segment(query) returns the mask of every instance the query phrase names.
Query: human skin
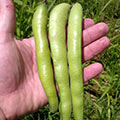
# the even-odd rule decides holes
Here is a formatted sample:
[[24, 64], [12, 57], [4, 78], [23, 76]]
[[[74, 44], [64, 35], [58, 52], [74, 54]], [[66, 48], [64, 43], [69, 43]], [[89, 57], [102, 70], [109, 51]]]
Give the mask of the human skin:
[[[48, 103], [48, 102], [47, 98], [40, 81], [38, 74], [36, 62], [35, 48], [35, 44], [33, 36], [32, 38], [24, 39], [22, 41], [14, 39], [14, 31], [16, 22], [15, 11], [14, 4], [13, 6], [12, 0], [0, 0], [0, 116], [0, 120], [5, 120], [5, 118], [8, 120], [12, 120], [31, 112], [33, 112], [38, 109], [41, 108]], [[108, 30], [108, 26], [104, 23], [100, 23], [96, 24], [90, 19], [85, 19], [83, 22], [83, 62], [85, 62], [91, 59], [100, 53], [108, 47], [110, 43], [109, 39], [104, 36], [107, 34]], [[89, 80], [97, 75], [101, 72], [103, 68], [101, 64], [99, 63], [94, 63], [83, 69], [83, 74], [84, 82], [88, 81]]]

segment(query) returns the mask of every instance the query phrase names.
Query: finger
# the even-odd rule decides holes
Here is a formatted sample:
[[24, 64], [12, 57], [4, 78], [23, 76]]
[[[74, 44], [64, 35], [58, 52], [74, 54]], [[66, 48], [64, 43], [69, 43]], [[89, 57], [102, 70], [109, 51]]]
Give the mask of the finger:
[[107, 37], [103, 37], [101, 38], [87, 46], [83, 48], [83, 61], [87, 61], [91, 59], [100, 53], [104, 50], [109, 47], [110, 41]]
[[95, 77], [100, 73], [102, 72], [103, 68], [103, 66], [99, 63], [95, 63], [93, 64], [92, 64], [83, 69], [83, 74], [84, 82], [86, 82], [91, 79]]
[[95, 24], [93, 20], [89, 18], [85, 18], [83, 21], [83, 26], [82, 24], [84, 30], [85, 29], [86, 29], [94, 25]]
[[108, 33], [109, 29], [107, 24], [103, 23], [99, 23], [95, 25], [94, 24], [91, 28], [90, 26], [89, 28], [84, 30], [83, 33], [83, 45], [84, 47], [98, 39], [104, 36]]
[[5, 117], [5, 116], [1, 108], [0, 109], [0, 120], [6, 120]]
[[9, 33], [13, 33], [15, 28], [16, 18], [15, 14], [15, 10], [12, 0], [0, 0], [0, 34]]

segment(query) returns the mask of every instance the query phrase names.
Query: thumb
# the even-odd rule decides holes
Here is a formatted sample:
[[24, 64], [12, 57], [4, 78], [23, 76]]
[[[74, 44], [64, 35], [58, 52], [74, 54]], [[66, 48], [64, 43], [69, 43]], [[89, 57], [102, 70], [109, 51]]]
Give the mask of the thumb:
[[13, 35], [15, 27], [16, 23], [16, 18], [14, 5], [12, 1], [13, 0], [0, 0], [0, 34], [3, 33], [1, 34], [8, 33], [12, 33]]

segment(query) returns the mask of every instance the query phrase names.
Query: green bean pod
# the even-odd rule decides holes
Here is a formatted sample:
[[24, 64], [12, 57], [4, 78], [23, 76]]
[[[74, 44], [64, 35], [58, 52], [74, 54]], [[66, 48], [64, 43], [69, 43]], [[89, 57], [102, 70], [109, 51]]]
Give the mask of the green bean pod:
[[34, 14], [32, 24], [33, 31], [35, 39], [36, 52], [37, 62], [38, 71], [41, 82], [48, 98], [49, 103], [50, 107], [50, 111], [53, 112], [55, 112], [58, 108], [58, 100], [56, 91], [54, 83], [53, 75], [53, 71], [51, 63], [50, 53], [47, 37], [46, 27], [47, 25], [47, 12], [45, 4], [43, 4], [39, 6], [38, 7]]
[[67, 61], [66, 43], [66, 24], [68, 16], [69, 8], [70, 10], [70, 5], [66, 3], [62, 3], [53, 8], [53, 9], [50, 14], [49, 25], [49, 36], [51, 51], [53, 61], [54, 65], [55, 72], [55, 76], [59, 91], [60, 101], [59, 109], [60, 111], [61, 116], [61, 120], [70, 120], [71, 112], [71, 98], [69, 82], [68, 64]]
[[70, 76], [71, 92], [72, 96], [73, 112], [75, 120], [83, 120], [83, 85], [82, 68], [82, 54], [81, 50], [82, 48], [81, 44], [82, 45], [81, 41], [82, 37], [82, 8], [80, 4], [79, 3], [75, 3], [77, 4], [74, 4], [70, 12], [70, 14], [68, 22], [68, 53], [69, 69]]

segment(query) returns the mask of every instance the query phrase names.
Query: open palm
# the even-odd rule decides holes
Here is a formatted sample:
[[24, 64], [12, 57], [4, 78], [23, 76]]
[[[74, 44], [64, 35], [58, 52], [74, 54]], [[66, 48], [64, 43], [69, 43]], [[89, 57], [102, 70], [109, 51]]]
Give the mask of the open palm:
[[[16, 20], [15, 13], [15, 9], [12, 0], [0, 0], [0, 54], [0, 116], [0, 120], [4, 120], [5, 118], [9, 120], [12, 120], [19, 117], [31, 112], [33, 112], [47, 104], [48, 101], [46, 95], [39, 79], [38, 74], [36, 62], [35, 47], [34, 38], [25, 39], [21, 40], [16, 40], [14, 37], [14, 32]], [[109, 40], [105, 35], [108, 31], [108, 27], [106, 24], [102, 23], [94, 24], [94, 22], [90, 19], [85, 19], [83, 23], [84, 23], [83, 28], [83, 62], [84, 62], [91, 59], [100, 53], [109, 46]], [[83, 69], [84, 82], [85, 81], [89, 80], [99, 74], [102, 70], [102, 65], [99, 63], [95, 63]]]

